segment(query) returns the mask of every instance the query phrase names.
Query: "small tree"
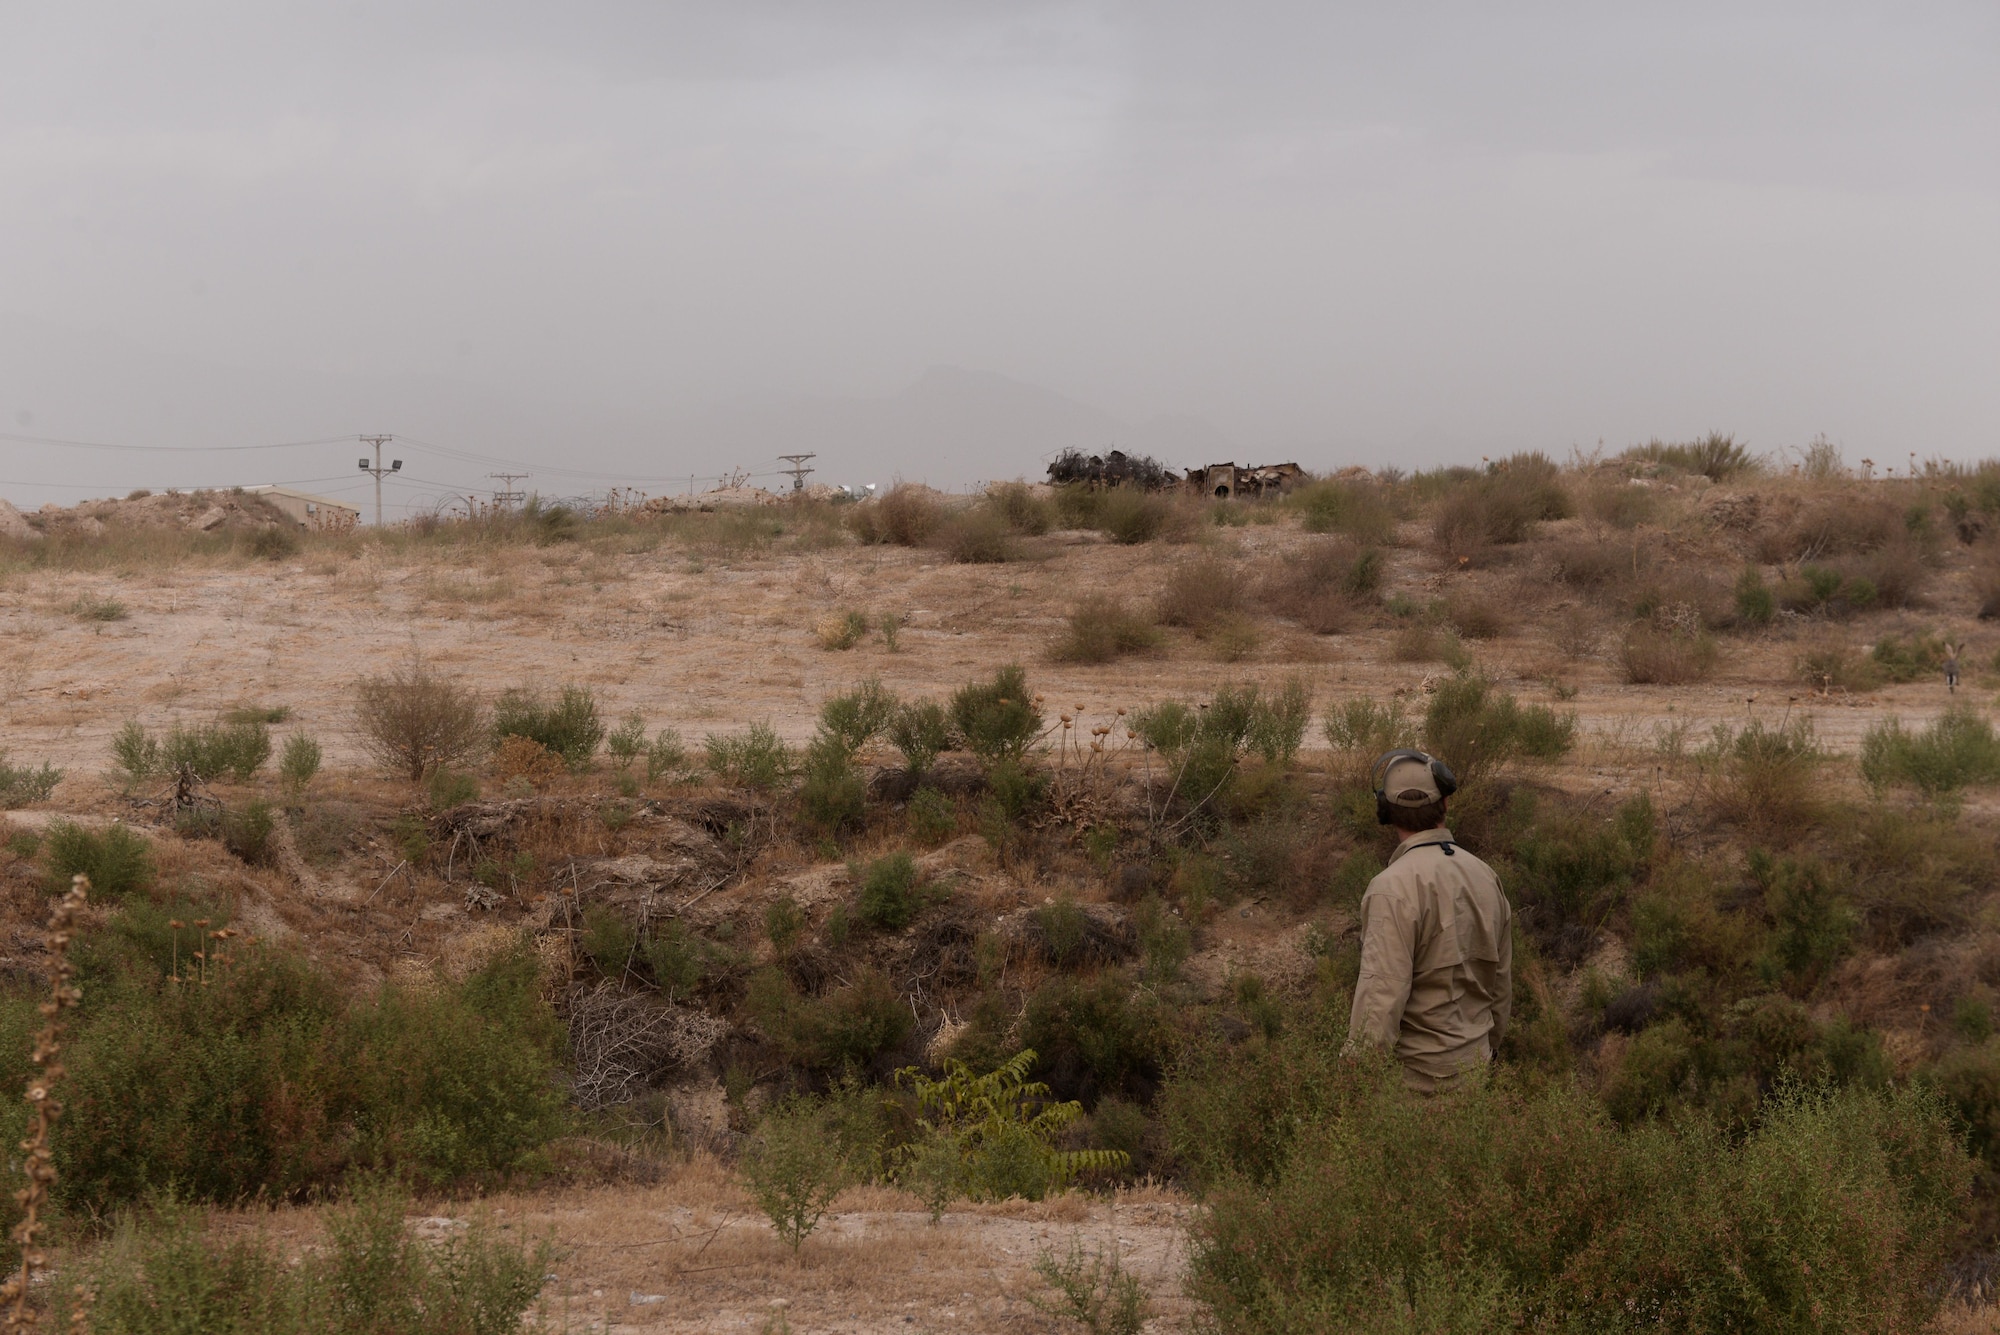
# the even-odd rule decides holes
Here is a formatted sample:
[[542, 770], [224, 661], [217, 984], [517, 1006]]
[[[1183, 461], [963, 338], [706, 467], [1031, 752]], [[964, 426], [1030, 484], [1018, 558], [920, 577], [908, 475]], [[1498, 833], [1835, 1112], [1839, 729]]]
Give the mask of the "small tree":
[[434, 671], [421, 656], [416, 655], [384, 675], [363, 677], [357, 684], [353, 720], [366, 748], [377, 760], [417, 781], [439, 766], [460, 764], [484, 750], [487, 737], [483, 707], [471, 690]]
[[796, 1254], [805, 1238], [815, 1229], [849, 1177], [846, 1160], [820, 1109], [808, 1100], [796, 1099], [782, 1102], [766, 1114], [742, 1161], [751, 1194], [762, 1211], [770, 1218], [778, 1236]]

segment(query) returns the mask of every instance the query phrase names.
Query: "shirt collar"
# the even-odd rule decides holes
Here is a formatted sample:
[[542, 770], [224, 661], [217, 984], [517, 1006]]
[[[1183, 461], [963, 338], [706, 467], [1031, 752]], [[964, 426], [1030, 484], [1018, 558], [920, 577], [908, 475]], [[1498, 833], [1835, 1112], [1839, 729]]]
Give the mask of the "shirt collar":
[[1401, 844], [1389, 859], [1390, 865], [1412, 850], [1424, 846], [1456, 842], [1448, 828], [1438, 828], [1415, 836]]

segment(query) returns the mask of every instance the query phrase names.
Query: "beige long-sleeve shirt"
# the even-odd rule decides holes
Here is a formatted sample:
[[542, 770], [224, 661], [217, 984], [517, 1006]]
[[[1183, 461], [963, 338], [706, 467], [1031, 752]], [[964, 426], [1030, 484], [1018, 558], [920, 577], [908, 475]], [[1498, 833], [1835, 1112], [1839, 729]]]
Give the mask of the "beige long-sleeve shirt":
[[1371, 1044], [1392, 1049], [1415, 1087], [1426, 1089], [1491, 1060], [1504, 1036], [1511, 1012], [1511, 908], [1491, 867], [1451, 841], [1449, 830], [1438, 829], [1406, 840], [1368, 887], [1361, 904], [1362, 956], [1350, 1022], [1348, 1045]]

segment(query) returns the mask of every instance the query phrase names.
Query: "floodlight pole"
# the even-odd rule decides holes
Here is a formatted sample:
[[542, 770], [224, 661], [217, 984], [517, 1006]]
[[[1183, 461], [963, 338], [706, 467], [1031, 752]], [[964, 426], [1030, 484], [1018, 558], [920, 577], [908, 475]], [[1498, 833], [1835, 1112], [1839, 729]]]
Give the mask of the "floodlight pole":
[[398, 472], [402, 466], [402, 460], [393, 460], [390, 466], [386, 468], [382, 465], [381, 452], [383, 444], [393, 441], [393, 435], [365, 435], [358, 438], [365, 444], [372, 445], [374, 452], [373, 466], [366, 457], [359, 461], [360, 470], [373, 474], [375, 493], [375, 526], [379, 528], [382, 523], [382, 478], [384, 474]]

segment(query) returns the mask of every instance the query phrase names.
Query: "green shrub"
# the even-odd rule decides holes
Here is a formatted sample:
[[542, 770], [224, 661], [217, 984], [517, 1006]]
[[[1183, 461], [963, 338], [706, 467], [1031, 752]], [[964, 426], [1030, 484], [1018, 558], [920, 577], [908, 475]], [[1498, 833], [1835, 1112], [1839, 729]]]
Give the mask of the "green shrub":
[[1295, 675], [1288, 678], [1279, 690], [1257, 699], [1248, 734], [1248, 742], [1268, 764], [1291, 764], [1296, 757], [1312, 715], [1312, 693], [1310, 685], [1301, 677]]
[[897, 1154], [896, 1177], [936, 1200], [960, 1191], [978, 1201], [1018, 1197], [1037, 1200], [1065, 1186], [1082, 1172], [1118, 1170], [1130, 1162], [1127, 1154], [1113, 1150], [1058, 1150], [1056, 1144], [1083, 1113], [1080, 1103], [1052, 1101], [1049, 1086], [1027, 1080], [1038, 1059], [1031, 1048], [1017, 1053], [988, 1073], [976, 1074], [964, 1061], [946, 1060], [944, 1078], [934, 1080], [912, 1066], [898, 1071], [895, 1082], [910, 1089], [916, 1101], [916, 1136]]
[[909, 801], [906, 812], [911, 834], [921, 842], [934, 845], [943, 842], [957, 831], [958, 813], [951, 800], [938, 790], [926, 785], [918, 788]]
[[1919, 732], [1906, 731], [1899, 717], [1891, 717], [1868, 727], [1860, 752], [1860, 769], [1865, 780], [1878, 789], [1899, 783], [1909, 785], [1931, 799], [1943, 798], [1967, 786], [2000, 783], [2000, 744], [1989, 722], [1973, 706], [1954, 703]]
[[639, 933], [622, 913], [608, 905], [594, 904], [586, 908], [578, 944], [600, 974], [609, 979], [621, 980], [638, 956]]
[[162, 1332], [202, 1332], [206, 1335], [372, 1335], [422, 1331], [429, 1335], [512, 1335], [540, 1294], [554, 1256], [550, 1244], [501, 1237], [485, 1215], [475, 1214], [465, 1231], [439, 1246], [414, 1237], [404, 1222], [411, 1203], [386, 1188], [368, 1187], [329, 1214], [326, 1245], [308, 1250], [296, 1263], [267, 1241], [204, 1233], [201, 1212], [171, 1205], [145, 1216], [126, 1214], [84, 1265], [82, 1287], [92, 1293], [88, 1329], [96, 1335], [158, 1335]]
[[752, 1018], [788, 1061], [812, 1071], [840, 1071], [849, 1067], [864, 1067], [879, 1054], [902, 1045], [915, 1023], [910, 1010], [887, 977], [874, 967], [864, 967], [854, 972], [852, 979], [820, 997], [800, 996], [777, 969], [764, 969], [751, 978], [746, 1003]]
[[1469, 783], [1520, 755], [1543, 759], [1557, 759], [1572, 748], [1578, 724], [1573, 714], [1558, 715], [1548, 706], [1520, 706], [1513, 696], [1497, 690], [1486, 677], [1460, 672], [1438, 686], [1426, 709], [1421, 736], [1426, 750], [1447, 762], [1463, 782]]
[[1433, 517], [1433, 536], [1439, 547], [1450, 555], [1472, 557], [1492, 546], [1525, 542], [1537, 521], [1565, 518], [1575, 510], [1553, 462], [1537, 452], [1516, 455], [1453, 487], [1438, 505]]
[[159, 773], [163, 765], [159, 740], [149, 735], [143, 726], [135, 720], [128, 720], [114, 736], [112, 744], [114, 763], [125, 775], [128, 782], [141, 782]]
[[960, 564], [999, 564], [1014, 560], [1018, 554], [1015, 532], [1006, 517], [985, 506], [977, 506], [950, 514], [932, 537], [933, 544]]
[[51, 821], [40, 845], [50, 894], [65, 892], [75, 874], [89, 876], [94, 899], [116, 901], [149, 888], [155, 875], [150, 847], [144, 838], [123, 825], [115, 823], [97, 831], [73, 822]]
[[1620, 661], [1626, 681], [1631, 684], [1681, 685], [1706, 680], [1713, 671], [1720, 654], [1713, 639], [1704, 631], [1660, 628], [1647, 620], [1633, 624], [1620, 644]]
[[585, 687], [566, 686], [553, 702], [539, 691], [521, 687], [505, 691], [495, 704], [493, 730], [496, 741], [514, 735], [534, 741], [561, 758], [573, 773], [587, 769], [606, 731], [599, 716], [594, 694]]
[[685, 745], [677, 730], [663, 727], [646, 747], [646, 774], [648, 782], [657, 782], [670, 776], [686, 772], [691, 767]]
[[288, 737], [281, 753], [279, 771], [281, 779], [294, 794], [301, 793], [319, 771], [323, 756], [322, 749], [317, 740], [301, 732]]
[[1938, 1103], [1918, 1093], [1781, 1094], [1758, 1128], [1736, 1143], [1697, 1119], [1618, 1130], [1594, 1100], [1563, 1084], [1532, 1095], [1507, 1086], [1471, 1089], [1448, 1100], [1417, 1100], [1386, 1063], [1332, 1078], [1327, 1100], [1293, 1122], [1252, 1126], [1280, 1142], [1265, 1184], [1241, 1172], [1222, 1176], [1195, 1225], [1189, 1290], [1219, 1328], [1241, 1331], [1358, 1330], [1623, 1329], [1636, 1318], [1648, 1328], [1683, 1332], [1919, 1329], [1942, 1301], [1937, 1271], [1965, 1209], [1968, 1163]]
[[670, 919], [644, 941], [643, 950], [647, 966], [662, 993], [668, 1000], [683, 1001], [691, 997], [708, 973], [712, 962], [712, 952], [709, 946], [677, 919]]
[[1598, 819], [1568, 806], [1538, 819], [1516, 840], [1503, 865], [1509, 894], [1543, 947], [1572, 963], [1594, 947], [1598, 929], [1621, 904], [1652, 858], [1655, 835], [1654, 812], [1649, 798], [1643, 793], [1627, 802], [1612, 820]]
[[870, 677], [849, 692], [828, 698], [821, 706], [819, 725], [821, 732], [834, 740], [851, 755], [858, 752], [877, 736], [884, 732], [899, 715], [899, 705], [894, 695], [883, 688], [878, 680]]
[[264, 865], [270, 860], [272, 852], [270, 845], [278, 817], [267, 802], [257, 800], [224, 813], [220, 831], [223, 844], [231, 853], [249, 865]]
[[968, 750], [988, 765], [1003, 760], [1019, 760], [1042, 730], [1042, 715], [1037, 699], [1030, 693], [1023, 669], [1013, 664], [1000, 668], [990, 681], [970, 683], [956, 691], [951, 702], [951, 721]]
[[[409, 991], [391, 987], [364, 1001], [348, 1002], [309, 962], [267, 947], [222, 946], [199, 933], [147, 931], [142, 921], [91, 984], [66, 1051], [65, 1114], [56, 1142], [61, 1195], [100, 1209], [169, 1188], [198, 1200], [231, 1201], [259, 1194], [279, 1198], [333, 1185], [354, 1168], [376, 1167], [437, 1185], [490, 1177], [522, 1166], [565, 1126], [563, 1092], [552, 1078], [562, 1058], [562, 1028], [540, 997], [539, 965], [526, 948], [500, 957], [463, 983]], [[203, 985], [168, 981], [170, 938], [186, 974], [190, 945], [209, 944]]]
[[620, 769], [628, 768], [647, 747], [644, 716], [635, 710], [628, 715], [622, 723], [608, 732], [605, 739], [606, 751]]
[[38, 769], [12, 765], [6, 759], [6, 752], [0, 749], [0, 809], [13, 809], [31, 803], [48, 800], [65, 772], [53, 767], [45, 761]]
[[743, 1156], [742, 1167], [752, 1197], [771, 1222], [780, 1240], [796, 1253], [806, 1237], [815, 1230], [833, 1200], [850, 1180], [848, 1165], [835, 1137], [830, 1134], [823, 1111], [810, 1100], [792, 1099], [775, 1106], [762, 1118]]
[[260, 720], [209, 723], [190, 728], [176, 723], [165, 738], [161, 755], [163, 768], [172, 773], [186, 765], [199, 779], [214, 780], [227, 776], [244, 783], [269, 759], [271, 751], [269, 728]]
[[1032, 536], [1044, 535], [1050, 528], [1054, 519], [1050, 502], [1041, 498], [1024, 483], [1016, 481], [998, 485], [989, 490], [987, 505], [1015, 532]]
[[1054, 662], [1105, 663], [1129, 654], [1146, 652], [1159, 647], [1162, 637], [1151, 617], [1116, 599], [1101, 595], [1091, 595], [1078, 602], [1069, 613], [1064, 630], [1050, 646], [1049, 655]]
[[1313, 533], [1340, 533], [1366, 544], [1385, 544], [1393, 534], [1396, 519], [1382, 488], [1374, 484], [1349, 482], [1336, 479], [1323, 479], [1295, 489], [1287, 499], [1287, 505], [1300, 513], [1302, 527]]
[[1814, 780], [1825, 757], [1808, 718], [1800, 716], [1774, 726], [1755, 719], [1738, 731], [1719, 723], [1701, 757], [1705, 763], [1720, 768], [1722, 777], [1715, 794], [1719, 810], [1752, 832], [1769, 837], [1794, 837], [1810, 828], [1820, 808]]
[[887, 728], [888, 738], [902, 756], [906, 769], [913, 774], [920, 775], [926, 773], [939, 755], [950, 747], [952, 740], [951, 721], [942, 705], [934, 700], [907, 702], [897, 709]]
[[1832, 869], [1815, 860], [1794, 860], [1753, 851], [1749, 869], [1764, 895], [1766, 913], [1773, 923], [1764, 964], [1768, 977], [1786, 982], [1800, 992], [1809, 992], [1850, 948], [1859, 923], [1837, 884]]
[[1053, 974], [1030, 995], [1021, 1023], [1021, 1040], [1040, 1054], [1038, 1069], [1059, 1093], [1093, 1103], [1101, 1093], [1140, 1093], [1158, 1076], [1167, 1051], [1166, 1021], [1154, 999], [1133, 994], [1129, 981], [1113, 970], [1088, 978]]
[[1132, 545], [1148, 542], [1162, 535], [1174, 518], [1173, 503], [1162, 495], [1130, 487], [1115, 487], [1102, 492], [1096, 510], [1096, 526], [1118, 544]]
[[853, 874], [859, 886], [855, 910], [862, 921], [881, 930], [900, 931], [937, 898], [935, 892], [921, 882], [915, 862], [908, 853], [899, 851], [879, 859]]
[[445, 811], [478, 799], [480, 790], [477, 780], [471, 775], [440, 767], [432, 770], [427, 781], [427, 794], [430, 805], [435, 811]]
[[1417, 739], [1416, 730], [1403, 714], [1400, 702], [1379, 703], [1364, 696], [1350, 699], [1330, 709], [1323, 719], [1323, 733], [1330, 747], [1337, 751], [1373, 758], [1391, 750], [1415, 746]]
[[704, 741], [706, 763], [717, 776], [738, 786], [758, 791], [771, 791], [785, 781], [794, 770], [794, 757], [769, 723], [752, 724], [744, 733], [728, 737], [711, 734]]
[[1885, 680], [1904, 683], [1941, 675], [1947, 649], [1942, 639], [1933, 635], [1913, 636], [1906, 640], [1897, 636], [1887, 636], [1875, 643], [1870, 650], [1870, 659]]
[[834, 738], [823, 732], [807, 746], [802, 767], [803, 779], [799, 793], [801, 814], [807, 823], [831, 835], [858, 825], [864, 820], [866, 809], [866, 785], [848, 750]]

